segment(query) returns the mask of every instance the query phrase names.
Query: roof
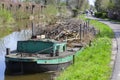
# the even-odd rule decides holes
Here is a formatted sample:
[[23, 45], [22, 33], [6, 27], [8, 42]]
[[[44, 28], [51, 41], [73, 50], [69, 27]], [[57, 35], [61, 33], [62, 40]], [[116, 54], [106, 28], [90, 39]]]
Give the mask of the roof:
[[27, 41], [38, 41], [45, 42], [58, 43], [67, 43], [66, 41], [62, 41], [62, 42], [61, 41], [57, 41], [53, 39], [31, 39], [29, 40], [24, 40]]

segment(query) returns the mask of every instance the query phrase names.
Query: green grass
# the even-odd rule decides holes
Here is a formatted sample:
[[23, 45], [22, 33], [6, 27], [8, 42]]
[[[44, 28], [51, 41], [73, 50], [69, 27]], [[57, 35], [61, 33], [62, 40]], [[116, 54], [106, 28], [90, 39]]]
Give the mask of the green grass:
[[96, 36], [98, 36], [98, 38], [104, 37], [103, 38], [105, 37], [112, 38], [113, 38], [113, 33], [111, 29], [105, 24], [97, 21], [95, 20], [90, 20], [91, 25], [95, 26], [96, 28], [96, 29], [100, 30], [100, 34]]
[[12, 14], [8, 11], [4, 9], [0, 9], [0, 38], [1, 38], [11, 33], [12, 32], [12, 28], [13, 28], [11, 25], [14, 21]]
[[[71, 67], [69, 67], [64, 71], [63, 71], [57, 79], [58, 80], [109, 80], [111, 73], [110, 60], [111, 62], [111, 53], [112, 43], [111, 45], [112, 41], [111, 38], [113, 37], [113, 33], [111, 29], [106, 25], [95, 20], [90, 20], [90, 23], [96, 27], [96, 28], [100, 30], [100, 35], [99, 33], [94, 41], [93, 41], [91, 46], [87, 46], [83, 51], [83, 52], [80, 53], [78, 57], [76, 57], [75, 62], [75, 64], [70, 66]], [[83, 17], [82, 19], [84, 18], [85, 21], [85, 19], [84, 16], [81, 16]]]
[[5, 24], [9, 23], [13, 23], [14, 21], [14, 20], [11, 13], [8, 11], [4, 9], [0, 9], [0, 24], [5, 23]]
[[2, 29], [0, 26], [0, 38], [1, 38], [13, 32], [12, 28], [4, 26]]

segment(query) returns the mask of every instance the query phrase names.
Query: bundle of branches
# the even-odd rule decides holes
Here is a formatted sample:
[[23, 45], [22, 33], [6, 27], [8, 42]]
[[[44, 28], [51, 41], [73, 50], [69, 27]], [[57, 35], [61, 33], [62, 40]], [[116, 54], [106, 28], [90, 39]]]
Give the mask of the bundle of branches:
[[81, 41], [86, 43], [91, 41], [91, 39], [93, 39], [95, 31], [95, 30], [94, 28], [89, 26], [88, 24], [84, 24], [83, 21], [82, 21], [78, 19], [65, 19], [59, 22], [56, 22], [56, 24], [43, 26], [41, 25], [42, 26], [38, 27], [37, 32], [36, 34], [39, 35], [45, 35], [45, 37], [49, 39], [53, 39], [59, 41], [65, 41], [72, 42], [70, 41], [78, 42], [80, 43]]

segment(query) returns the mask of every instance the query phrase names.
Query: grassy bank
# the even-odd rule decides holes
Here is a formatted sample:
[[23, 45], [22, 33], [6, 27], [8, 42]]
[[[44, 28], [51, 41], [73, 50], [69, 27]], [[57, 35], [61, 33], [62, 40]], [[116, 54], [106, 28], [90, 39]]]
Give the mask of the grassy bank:
[[12, 15], [13, 14], [8, 11], [4, 9], [0, 9], [0, 24], [4, 24], [5, 23], [6, 24], [14, 22], [14, 20]]
[[106, 25], [95, 20], [90, 20], [90, 23], [96, 27], [96, 28], [100, 30], [100, 34], [98, 34], [96, 39], [92, 42], [92, 46], [85, 47], [87, 48], [81, 53], [77, 58], [76, 56], [75, 63], [75, 64], [70, 66], [70, 67], [66, 69], [68, 70], [63, 71], [59, 77], [58, 76], [57, 80], [109, 80], [111, 72], [110, 62], [111, 60], [111, 49], [112, 47], [111, 40], [112, 42], [111, 38], [113, 37], [113, 33], [111, 29]]
[[12, 24], [14, 21], [12, 14], [8, 11], [4, 9], [0, 9], [0, 38], [1, 38], [11, 33], [12, 31], [12, 26], [9, 24]]
[[48, 5], [47, 7], [43, 9], [43, 12], [39, 12], [39, 11], [34, 13], [34, 15], [29, 12], [30, 11], [26, 12], [21, 9], [20, 9], [16, 11], [9, 11], [4, 9], [0, 9], [0, 38], [1, 38], [9, 34], [14, 31], [18, 30], [18, 31], [23, 29], [26, 28], [26, 25], [23, 24], [28, 24], [28, 22], [31, 26], [30, 20], [28, 19], [33, 18], [34, 18], [34, 22], [43, 23], [44, 25], [44, 22], [49, 23], [54, 23], [55, 21], [56, 20], [54, 14], [55, 16], [58, 12], [58, 9], [53, 5]]

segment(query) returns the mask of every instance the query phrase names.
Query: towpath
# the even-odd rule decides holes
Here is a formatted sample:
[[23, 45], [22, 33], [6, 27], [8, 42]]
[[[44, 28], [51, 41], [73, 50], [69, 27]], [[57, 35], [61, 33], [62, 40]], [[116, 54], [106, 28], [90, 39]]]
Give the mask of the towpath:
[[113, 30], [115, 37], [113, 38], [113, 42], [112, 55], [111, 59], [112, 59], [111, 63], [113, 68], [112, 75], [111, 74], [111, 79], [109, 80], [120, 80], [120, 22], [115, 22], [101, 19], [94, 18], [92, 17], [87, 17], [91, 19], [96, 19], [101, 22], [106, 24]]

